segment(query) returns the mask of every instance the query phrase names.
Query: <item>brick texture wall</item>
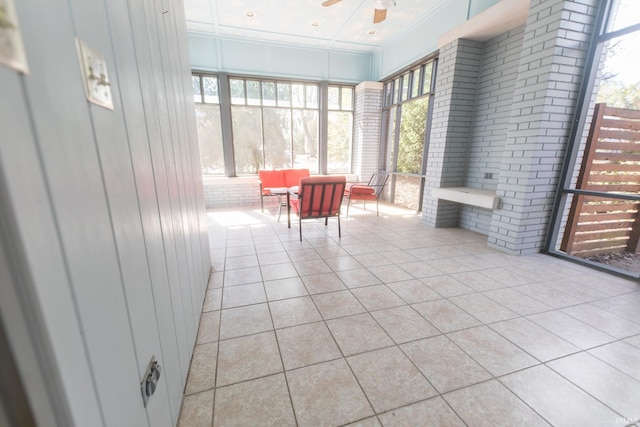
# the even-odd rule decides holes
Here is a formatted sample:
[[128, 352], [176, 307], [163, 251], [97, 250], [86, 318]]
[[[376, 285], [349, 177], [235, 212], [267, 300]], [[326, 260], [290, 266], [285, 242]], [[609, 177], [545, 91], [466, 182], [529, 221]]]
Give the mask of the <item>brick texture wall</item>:
[[[459, 226], [487, 234], [489, 245], [510, 253], [519, 254], [538, 252], [544, 243], [561, 167], [564, 157], [596, 11], [598, 0], [531, 0], [527, 24], [484, 43], [459, 39], [441, 48], [440, 55], [423, 212], [423, 221], [436, 226]], [[500, 206], [494, 212], [435, 199], [430, 195], [433, 187], [466, 186], [494, 190], [501, 199]]]
[[[477, 88], [473, 125], [470, 138], [465, 186], [496, 191], [507, 134], [524, 32], [524, 26], [510, 31], [484, 43]], [[460, 205], [459, 226], [488, 235], [490, 231], [492, 212], [488, 210], [466, 205]], [[487, 178], [485, 174], [491, 174], [492, 178]]]
[[355, 96], [354, 127], [353, 145], [352, 172], [358, 176], [360, 180], [367, 181], [373, 173], [378, 172], [379, 161], [382, 101], [383, 95], [383, 84], [379, 82], [364, 82], [355, 87]]
[[564, 1], [560, 0], [532, 0], [524, 34], [510, 120], [497, 189], [497, 195], [501, 197], [501, 207], [493, 212], [490, 234], [488, 241], [489, 245], [517, 254], [538, 252], [542, 247], [546, 233], [575, 106], [596, 11], [597, 0]]
[[466, 180], [468, 155], [480, 66], [482, 57], [482, 43], [462, 39], [458, 39], [441, 48], [436, 79], [436, 90], [429, 147], [423, 208], [423, 221], [437, 227], [458, 226], [460, 205], [431, 197], [431, 188], [463, 186]]
[[[260, 207], [259, 186], [257, 182], [257, 177], [221, 178], [210, 178], [204, 177], [205, 208], [247, 207]], [[275, 207], [277, 198], [274, 197], [264, 198], [265, 203], [272, 203]]]

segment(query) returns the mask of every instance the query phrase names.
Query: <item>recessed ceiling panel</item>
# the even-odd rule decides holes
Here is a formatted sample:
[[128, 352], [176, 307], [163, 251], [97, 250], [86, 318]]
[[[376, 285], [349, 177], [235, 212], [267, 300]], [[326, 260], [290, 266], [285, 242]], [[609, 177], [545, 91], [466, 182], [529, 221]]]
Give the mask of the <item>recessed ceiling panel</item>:
[[376, 0], [342, 0], [328, 7], [322, 7], [323, 0], [184, 0], [188, 31], [209, 32], [217, 36], [239, 37], [284, 43], [288, 43], [333, 49], [342, 49], [369, 52], [385, 47], [443, 7], [460, 3], [467, 4], [467, 0], [394, 0], [384, 0], [388, 5], [386, 19], [379, 23], [373, 23]]

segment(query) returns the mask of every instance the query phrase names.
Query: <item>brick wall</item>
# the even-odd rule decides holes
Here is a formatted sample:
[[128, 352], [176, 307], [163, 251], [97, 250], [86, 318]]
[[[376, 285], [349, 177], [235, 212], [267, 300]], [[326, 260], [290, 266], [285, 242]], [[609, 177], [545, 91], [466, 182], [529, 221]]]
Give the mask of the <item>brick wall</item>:
[[[484, 43], [477, 87], [472, 133], [470, 138], [465, 186], [496, 191], [507, 134], [524, 31], [524, 27], [519, 27]], [[492, 212], [488, 210], [466, 205], [460, 206], [459, 227], [489, 235]], [[491, 178], [484, 177], [487, 174], [492, 174]]]
[[597, 0], [564, 1], [560, 0], [532, 0], [525, 29], [510, 120], [497, 189], [497, 193], [501, 198], [501, 207], [493, 212], [490, 234], [488, 241], [489, 245], [516, 254], [538, 252], [543, 245], [551, 212], [574, 110], [596, 11]]
[[[214, 177], [204, 177], [205, 207], [207, 208], [246, 207], [260, 207], [259, 187], [257, 180], [257, 175], [253, 177], [238, 177], [234, 178]], [[274, 197], [264, 198], [265, 203], [271, 203], [275, 206], [277, 198]]]
[[[489, 245], [513, 254], [539, 252], [544, 242], [576, 102], [596, 10], [597, 0], [531, 0], [527, 24], [484, 43], [456, 40], [441, 48], [440, 55], [423, 212], [423, 221], [436, 226], [459, 226], [488, 234]], [[502, 201], [497, 210], [490, 211], [433, 199], [430, 194], [433, 187], [467, 186], [495, 190]], [[486, 173], [494, 174], [492, 178], [485, 178]]]
[[355, 94], [354, 129], [353, 146], [352, 169], [353, 173], [358, 175], [359, 179], [366, 181], [374, 173], [378, 171], [380, 141], [383, 88], [383, 84], [379, 82], [364, 82], [356, 86]]
[[435, 98], [429, 147], [423, 208], [423, 221], [437, 227], [458, 226], [460, 205], [436, 199], [431, 196], [431, 189], [439, 187], [452, 187], [465, 185], [467, 170], [467, 162], [479, 72], [482, 56], [482, 43], [462, 39], [458, 39], [441, 48], [438, 63], [438, 73], [436, 77]]

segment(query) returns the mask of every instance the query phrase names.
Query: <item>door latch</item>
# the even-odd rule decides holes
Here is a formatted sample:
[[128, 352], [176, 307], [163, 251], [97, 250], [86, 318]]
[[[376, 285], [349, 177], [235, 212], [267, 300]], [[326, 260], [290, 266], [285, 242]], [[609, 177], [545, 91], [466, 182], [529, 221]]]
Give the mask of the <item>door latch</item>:
[[155, 392], [159, 380], [161, 375], [161, 368], [153, 355], [140, 384], [144, 407], [146, 407], [149, 399]]

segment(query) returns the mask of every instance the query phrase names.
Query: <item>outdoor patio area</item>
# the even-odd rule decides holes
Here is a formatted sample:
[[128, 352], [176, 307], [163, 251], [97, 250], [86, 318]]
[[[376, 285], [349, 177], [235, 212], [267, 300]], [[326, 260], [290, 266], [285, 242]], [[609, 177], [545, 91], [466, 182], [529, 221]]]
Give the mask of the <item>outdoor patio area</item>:
[[434, 228], [423, 223], [417, 213], [381, 203], [377, 218], [374, 205], [351, 207], [349, 218], [341, 217], [342, 239], [338, 238], [337, 219], [303, 221], [303, 242], [299, 241], [297, 216], [292, 215], [292, 228], [287, 228], [286, 210], [279, 222], [269, 210], [208, 210], [209, 232], [213, 270], [208, 287], [180, 417], [180, 426], [334, 426], [351, 424], [360, 426], [569, 425], [628, 426], [640, 421], [640, 286], [635, 282], [546, 255], [512, 256], [487, 247], [486, 236], [456, 228]]

